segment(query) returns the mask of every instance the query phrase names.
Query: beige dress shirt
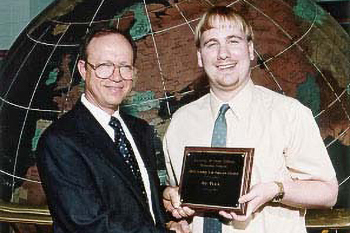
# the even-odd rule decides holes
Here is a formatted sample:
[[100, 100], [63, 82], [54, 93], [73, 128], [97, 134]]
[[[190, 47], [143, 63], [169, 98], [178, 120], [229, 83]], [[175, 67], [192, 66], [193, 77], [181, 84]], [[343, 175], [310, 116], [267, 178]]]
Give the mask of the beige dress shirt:
[[[322, 139], [317, 125], [310, 110], [294, 99], [277, 93], [263, 87], [254, 85], [250, 80], [247, 85], [229, 102], [230, 108], [226, 114], [227, 128], [227, 147], [255, 148], [252, 172], [251, 186], [261, 182], [281, 181], [295, 179], [315, 179], [327, 181], [335, 177], [335, 172]], [[214, 95], [210, 93], [176, 111], [168, 128], [163, 141], [169, 185], [178, 185], [180, 176], [185, 146], [210, 146], [214, 123], [222, 103]], [[288, 206], [267, 204], [244, 222], [233, 221], [222, 226], [223, 233], [232, 233], [236, 232], [253, 233], [306, 233], [304, 216], [306, 210], [286, 207]], [[202, 233], [203, 217], [195, 216], [191, 226], [193, 233]]]

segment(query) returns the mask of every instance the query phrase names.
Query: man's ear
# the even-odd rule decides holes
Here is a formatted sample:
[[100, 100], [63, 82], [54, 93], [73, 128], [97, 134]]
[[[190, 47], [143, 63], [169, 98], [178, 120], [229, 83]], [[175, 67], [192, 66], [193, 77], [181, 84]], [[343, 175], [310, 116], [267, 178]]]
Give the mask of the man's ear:
[[81, 60], [79, 60], [78, 63], [78, 69], [81, 76], [85, 81], [86, 75], [86, 66], [85, 61]]
[[249, 48], [248, 46], [249, 52], [250, 60], [253, 61], [255, 57], [254, 54], [254, 45], [252, 40], [248, 42], [248, 44]]
[[199, 67], [203, 67], [203, 65], [201, 53], [199, 49], [197, 49], [197, 55], [198, 65]]

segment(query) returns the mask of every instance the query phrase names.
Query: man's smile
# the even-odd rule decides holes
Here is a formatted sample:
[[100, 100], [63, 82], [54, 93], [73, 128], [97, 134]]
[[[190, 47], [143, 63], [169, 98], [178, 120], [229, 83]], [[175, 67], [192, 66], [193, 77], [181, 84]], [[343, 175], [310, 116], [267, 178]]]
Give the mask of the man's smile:
[[234, 63], [230, 63], [220, 64], [216, 66], [219, 70], [222, 70], [231, 69], [235, 67], [237, 63], [236, 62]]

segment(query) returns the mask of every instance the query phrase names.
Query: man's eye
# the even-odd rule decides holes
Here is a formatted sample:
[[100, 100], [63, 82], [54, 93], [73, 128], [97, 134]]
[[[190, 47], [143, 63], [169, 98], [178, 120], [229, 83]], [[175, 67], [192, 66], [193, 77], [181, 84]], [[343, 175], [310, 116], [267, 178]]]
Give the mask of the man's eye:
[[127, 65], [125, 66], [120, 66], [120, 69], [128, 70], [128, 71], [132, 70], [132, 66]]
[[217, 45], [217, 43], [213, 42], [209, 42], [211, 43], [207, 43], [206, 47], [211, 48]]
[[237, 40], [229, 40], [229, 44], [236, 44], [240, 42]]
[[109, 67], [114, 66], [114, 64], [108, 63], [103, 63], [101, 64], [100, 64], [96, 67]]

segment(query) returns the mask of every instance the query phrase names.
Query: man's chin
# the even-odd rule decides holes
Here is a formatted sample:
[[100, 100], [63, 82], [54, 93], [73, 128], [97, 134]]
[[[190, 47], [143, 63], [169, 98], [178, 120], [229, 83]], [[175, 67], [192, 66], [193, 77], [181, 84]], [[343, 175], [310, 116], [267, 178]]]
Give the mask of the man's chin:
[[240, 85], [239, 83], [239, 79], [233, 78], [232, 79], [232, 75], [224, 77], [220, 80], [219, 84], [223, 87], [228, 87], [226, 88], [233, 87]]

